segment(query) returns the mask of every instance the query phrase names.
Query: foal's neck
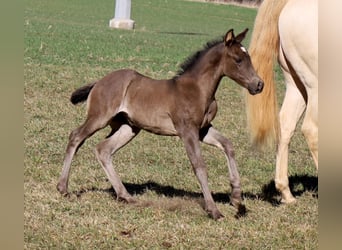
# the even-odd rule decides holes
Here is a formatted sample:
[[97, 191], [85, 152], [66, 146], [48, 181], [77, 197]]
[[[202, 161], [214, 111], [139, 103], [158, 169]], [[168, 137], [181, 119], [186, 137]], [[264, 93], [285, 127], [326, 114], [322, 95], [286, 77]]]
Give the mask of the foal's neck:
[[197, 86], [197, 88], [201, 90], [201, 93], [208, 95], [208, 98], [214, 96], [217, 89], [219, 83], [224, 75], [223, 76], [223, 71], [221, 65], [220, 67], [222, 54], [221, 49], [223, 48], [221, 44], [218, 44], [206, 52], [206, 54], [199, 58], [195, 65], [190, 69], [182, 74], [179, 78], [187, 79], [184, 81], [188, 84], [192, 84]]

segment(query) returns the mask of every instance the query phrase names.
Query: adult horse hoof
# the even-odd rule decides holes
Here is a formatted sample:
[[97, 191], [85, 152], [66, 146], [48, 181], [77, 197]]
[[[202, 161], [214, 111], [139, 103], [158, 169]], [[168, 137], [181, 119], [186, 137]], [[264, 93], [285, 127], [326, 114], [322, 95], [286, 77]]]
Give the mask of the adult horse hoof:
[[280, 202], [283, 204], [288, 204], [295, 203], [296, 201], [296, 197], [295, 199], [291, 192], [289, 188], [286, 188], [280, 191], [281, 193], [281, 197], [282, 197]]
[[292, 197], [288, 198], [282, 198], [280, 202], [283, 204], [291, 204], [296, 203], [297, 199], [296, 201], [296, 198]]

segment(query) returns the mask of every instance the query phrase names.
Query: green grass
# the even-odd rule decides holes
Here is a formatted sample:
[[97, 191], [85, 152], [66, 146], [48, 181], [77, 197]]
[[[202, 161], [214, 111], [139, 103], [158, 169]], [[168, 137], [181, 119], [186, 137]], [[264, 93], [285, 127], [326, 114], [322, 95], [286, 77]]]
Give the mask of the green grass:
[[[280, 197], [273, 191], [275, 152], [257, 153], [250, 148], [246, 128], [244, 105], [241, 88], [229, 79], [224, 78], [217, 92], [219, 111], [213, 124], [234, 143], [242, 183], [245, 203], [249, 212], [247, 217], [238, 220], [234, 218], [235, 210], [226, 201], [230, 191], [225, 157], [219, 150], [203, 145], [203, 153], [208, 165], [210, 187], [225, 218], [219, 222], [209, 219], [201, 207], [202, 201], [199, 185], [192, 171], [181, 142], [178, 138], [156, 136], [144, 132], [114, 156], [114, 164], [127, 187], [141, 202], [140, 206], [127, 205], [115, 200], [111, 186], [93, 154], [93, 148], [106, 134], [109, 130], [102, 131], [89, 139], [79, 151], [72, 164], [69, 189], [72, 193], [71, 198], [63, 198], [56, 189], [69, 133], [82, 122], [85, 116], [85, 105], [73, 106], [68, 99], [73, 90], [116, 69], [128, 67], [155, 78], [168, 78], [173, 76], [184, 59], [208, 41], [222, 36], [231, 27], [238, 33], [247, 27], [251, 29], [244, 44], [248, 45], [256, 10], [234, 6], [172, 0], [132, 1], [132, 18], [136, 23], [135, 31], [111, 30], [107, 26], [114, 13], [114, 2], [107, 0], [92, 1], [88, 0], [58, 1], [26, 0], [24, 15], [24, 144], [25, 148], [24, 167], [24, 237], [25, 249], [237, 249], [316, 249], [318, 245], [318, 207], [317, 190], [312, 190], [310, 181], [317, 174], [302, 134], [297, 130], [290, 147], [289, 171], [298, 203], [287, 206], [277, 206], [272, 203]], [[284, 92], [281, 75], [277, 74], [280, 81], [278, 89], [280, 100]], [[267, 190], [273, 196], [268, 198], [263, 190]]]

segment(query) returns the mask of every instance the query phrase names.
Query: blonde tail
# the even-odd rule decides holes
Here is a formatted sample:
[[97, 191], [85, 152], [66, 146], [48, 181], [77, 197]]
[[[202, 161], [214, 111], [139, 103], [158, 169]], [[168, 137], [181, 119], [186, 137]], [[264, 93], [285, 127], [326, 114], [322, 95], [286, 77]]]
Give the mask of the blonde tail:
[[251, 57], [252, 62], [258, 74], [264, 82], [264, 88], [261, 94], [253, 96], [249, 94], [245, 90], [246, 96], [245, 94], [248, 127], [249, 127], [252, 144], [262, 149], [273, 145], [278, 142], [279, 127], [278, 112], [278, 108], [276, 94], [276, 88], [274, 80], [274, 67], [279, 51], [279, 44], [278, 21], [281, 10], [288, 1], [289, 0], [264, 0], [260, 7], [256, 18], [249, 48], [249, 52]]

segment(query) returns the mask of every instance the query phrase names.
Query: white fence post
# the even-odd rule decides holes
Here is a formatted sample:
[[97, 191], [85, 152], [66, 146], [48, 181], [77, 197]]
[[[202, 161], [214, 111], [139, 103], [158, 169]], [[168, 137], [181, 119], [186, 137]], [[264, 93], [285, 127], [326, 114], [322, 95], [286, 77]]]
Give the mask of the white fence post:
[[109, 21], [109, 25], [111, 28], [126, 29], [133, 29], [134, 27], [134, 21], [130, 19], [131, 9], [131, 0], [116, 0], [114, 18]]

